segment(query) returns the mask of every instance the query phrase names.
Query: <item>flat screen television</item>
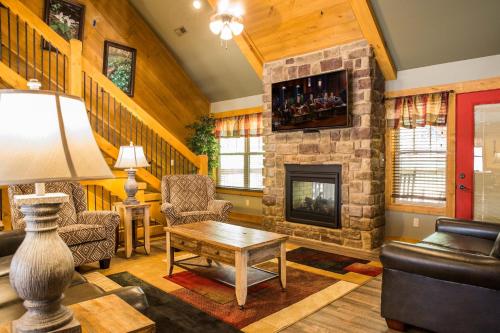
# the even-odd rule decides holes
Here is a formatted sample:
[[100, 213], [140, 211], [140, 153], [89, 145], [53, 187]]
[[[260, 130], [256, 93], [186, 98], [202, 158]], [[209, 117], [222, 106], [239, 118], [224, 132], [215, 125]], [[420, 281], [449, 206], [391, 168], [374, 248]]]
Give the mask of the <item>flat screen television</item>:
[[348, 78], [348, 74], [347, 70], [342, 70], [313, 76], [280, 82], [272, 84], [272, 131], [313, 130], [325, 128], [345, 127], [349, 127]]

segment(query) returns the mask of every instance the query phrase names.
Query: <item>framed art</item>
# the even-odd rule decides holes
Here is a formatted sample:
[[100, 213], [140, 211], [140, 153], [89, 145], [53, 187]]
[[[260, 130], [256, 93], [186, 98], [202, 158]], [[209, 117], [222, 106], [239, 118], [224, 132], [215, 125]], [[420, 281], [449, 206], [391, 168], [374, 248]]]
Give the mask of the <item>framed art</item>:
[[[85, 11], [85, 6], [73, 0], [45, 0], [45, 21], [52, 29], [66, 40], [75, 39], [83, 40], [84, 17]], [[44, 43], [44, 48], [48, 48], [47, 43]]]
[[104, 50], [103, 73], [117, 86], [128, 95], [132, 97], [134, 90], [135, 71], [136, 61], [136, 49], [109, 41], [105, 41]]

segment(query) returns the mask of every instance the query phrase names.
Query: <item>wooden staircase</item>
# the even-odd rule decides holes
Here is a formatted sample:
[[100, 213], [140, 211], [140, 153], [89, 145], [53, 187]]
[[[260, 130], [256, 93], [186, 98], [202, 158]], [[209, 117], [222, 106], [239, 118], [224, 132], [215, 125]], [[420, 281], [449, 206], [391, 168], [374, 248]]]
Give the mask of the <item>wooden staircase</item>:
[[[208, 161], [206, 155], [196, 155], [146, 111], [118, 88], [89, 61], [82, 57], [82, 43], [78, 40], [66, 41], [56, 33], [36, 15], [17, 0], [0, 0], [0, 80], [0, 88], [27, 89], [27, 81], [32, 78], [38, 79], [42, 84], [42, 89], [55, 91], [81, 97], [87, 106], [88, 116], [97, 142], [111, 167], [118, 156], [119, 146], [131, 143], [143, 146], [146, 156], [151, 165], [147, 168], [142, 168], [137, 171], [137, 176], [140, 182], [139, 200], [152, 203], [153, 234], [161, 232], [161, 226], [166, 222], [159, 209], [161, 202], [161, 179], [164, 175], [175, 174], [208, 174]], [[125, 199], [123, 187], [127, 175], [121, 170], [114, 170], [115, 179], [82, 182], [87, 192], [88, 205], [91, 210], [111, 209], [113, 203]], [[8, 223], [10, 214], [5, 189], [2, 189], [0, 198], [1, 212], [0, 219]]]

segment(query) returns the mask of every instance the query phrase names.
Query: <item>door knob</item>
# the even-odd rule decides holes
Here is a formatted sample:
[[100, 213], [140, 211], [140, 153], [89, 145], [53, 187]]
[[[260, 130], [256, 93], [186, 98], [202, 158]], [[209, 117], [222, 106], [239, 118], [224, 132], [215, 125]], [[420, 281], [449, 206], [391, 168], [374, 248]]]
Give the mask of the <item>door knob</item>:
[[459, 187], [459, 189], [463, 191], [466, 190], [466, 186], [462, 184], [460, 184]]

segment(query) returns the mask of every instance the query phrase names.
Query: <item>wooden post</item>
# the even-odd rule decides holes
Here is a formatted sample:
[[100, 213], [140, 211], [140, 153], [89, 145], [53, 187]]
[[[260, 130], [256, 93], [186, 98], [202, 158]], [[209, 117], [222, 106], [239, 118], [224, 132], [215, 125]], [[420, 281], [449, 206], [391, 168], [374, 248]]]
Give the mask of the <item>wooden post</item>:
[[206, 155], [198, 155], [199, 165], [198, 174], [208, 176], [208, 156]]
[[82, 97], [82, 42], [76, 39], [72, 39], [68, 42], [70, 43], [69, 65], [69, 89], [68, 94], [75, 96]]

